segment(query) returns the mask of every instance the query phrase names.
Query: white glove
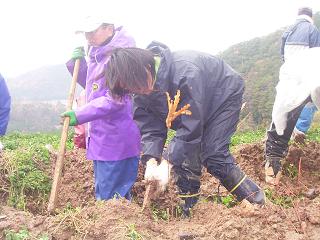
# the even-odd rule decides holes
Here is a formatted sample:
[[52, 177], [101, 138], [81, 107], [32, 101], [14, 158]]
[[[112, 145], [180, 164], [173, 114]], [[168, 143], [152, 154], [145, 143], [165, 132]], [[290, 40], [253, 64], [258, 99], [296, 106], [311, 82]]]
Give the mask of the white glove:
[[154, 158], [152, 158], [148, 160], [146, 164], [146, 169], [145, 171], [144, 180], [148, 181], [157, 180], [156, 177], [158, 165], [157, 160]]
[[2, 152], [2, 151], [4, 147], [4, 146], [0, 141], [0, 152]]
[[157, 169], [157, 174], [156, 178], [159, 182], [160, 187], [163, 192], [166, 188], [169, 182], [170, 178], [170, 174], [172, 166], [167, 160], [163, 159]]

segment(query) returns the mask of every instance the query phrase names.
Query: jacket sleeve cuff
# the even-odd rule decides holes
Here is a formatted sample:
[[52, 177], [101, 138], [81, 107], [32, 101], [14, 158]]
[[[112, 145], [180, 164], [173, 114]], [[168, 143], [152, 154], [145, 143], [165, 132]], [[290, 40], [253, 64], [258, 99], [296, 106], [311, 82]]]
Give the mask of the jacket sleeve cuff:
[[142, 155], [141, 157], [141, 161], [143, 165], [147, 165], [145, 164], [152, 158], [156, 159], [156, 160], [158, 163], [159, 165], [160, 161], [160, 158], [155, 157], [150, 155]]

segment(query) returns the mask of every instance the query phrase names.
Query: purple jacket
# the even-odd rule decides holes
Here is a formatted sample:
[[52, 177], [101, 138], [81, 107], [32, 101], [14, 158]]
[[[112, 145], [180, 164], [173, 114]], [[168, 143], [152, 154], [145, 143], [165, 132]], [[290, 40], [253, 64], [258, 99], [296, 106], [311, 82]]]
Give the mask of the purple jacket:
[[[133, 119], [132, 112], [132, 102], [129, 96], [120, 102], [112, 99], [106, 86], [104, 74], [111, 51], [115, 48], [120, 47], [135, 47], [135, 40], [130, 36], [121, 27], [116, 29], [112, 40], [107, 45], [99, 47], [90, 47], [88, 53], [89, 60], [87, 62], [82, 58], [78, 78], [78, 83], [86, 89], [86, 104], [75, 111], [76, 115], [79, 124], [88, 123], [88, 130], [86, 142], [87, 148], [87, 158], [91, 160], [114, 161], [136, 156], [140, 155], [140, 132]], [[74, 66], [74, 61], [70, 60], [67, 64], [68, 69], [72, 74]]]

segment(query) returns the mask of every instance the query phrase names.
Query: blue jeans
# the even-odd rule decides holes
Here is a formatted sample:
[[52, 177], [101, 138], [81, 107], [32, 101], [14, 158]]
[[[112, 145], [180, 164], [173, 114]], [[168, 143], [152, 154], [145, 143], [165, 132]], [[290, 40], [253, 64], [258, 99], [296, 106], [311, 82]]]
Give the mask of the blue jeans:
[[138, 171], [139, 157], [133, 157], [122, 160], [116, 161], [101, 161], [95, 160], [93, 161], [94, 165], [95, 189], [96, 200], [107, 200], [109, 199], [123, 197], [129, 200], [131, 199], [131, 189], [136, 180]]
[[314, 115], [317, 110], [317, 107], [312, 103], [310, 102], [306, 104], [301, 113], [295, 127], [300, 131], [304, 133], [306, 133], [310, 127], [312, 123]]

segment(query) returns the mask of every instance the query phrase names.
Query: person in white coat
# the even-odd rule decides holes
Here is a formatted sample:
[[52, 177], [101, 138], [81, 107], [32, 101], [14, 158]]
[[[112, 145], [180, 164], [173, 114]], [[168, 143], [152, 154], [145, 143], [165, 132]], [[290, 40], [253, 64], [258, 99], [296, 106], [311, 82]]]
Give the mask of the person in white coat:
[[265, 171], [266, 182], [275, 185], [279, 184], [282, 167], [282, 159], [286, 156], [288, 148], [288, 143], [300, 114], [306, 104], [311, 101], [319, 108], [320, 106], [320, 70], [319, 66], [320, 54], [320, 47], [314, 47], [306, 50], [295, 56], [293, 56], [289, 59], [281, 66], [279, 74], [279, 82], [276, 88], [277, 92], [273, 107], [272, 118], [272, 123], [270, 128], [267, 132], [266, 148], [265, 157], [266, 158]]

